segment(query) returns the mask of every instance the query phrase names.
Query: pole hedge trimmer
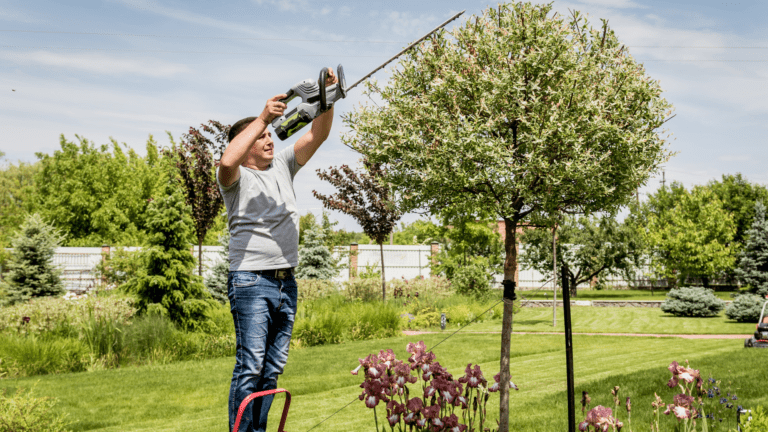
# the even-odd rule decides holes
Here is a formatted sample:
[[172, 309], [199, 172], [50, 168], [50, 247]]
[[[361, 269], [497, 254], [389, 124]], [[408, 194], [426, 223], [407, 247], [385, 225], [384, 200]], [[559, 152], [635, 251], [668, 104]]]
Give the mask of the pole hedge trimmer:
[[343, 68], [340, 63], [337, 68], [338, 83], [326, 87], [325, 82], [327, 77], [328, 69], [323, 67], [320, 72], [318, 80], [306, 79], [294, 85], [286, 92], [287, 97], [279, 101], [287, 104], [296, 97], [301, 97], [301, 103], [282, 116], [273, 120], [272, 125], [279, 139], [284, 140], [291, 136], [320, 115], [330, 109], [336, 101], [346, 97], [347, 92], [425, 39], [464, 13], [462, 10], [408, 46], [353, 84], [347, 87]]

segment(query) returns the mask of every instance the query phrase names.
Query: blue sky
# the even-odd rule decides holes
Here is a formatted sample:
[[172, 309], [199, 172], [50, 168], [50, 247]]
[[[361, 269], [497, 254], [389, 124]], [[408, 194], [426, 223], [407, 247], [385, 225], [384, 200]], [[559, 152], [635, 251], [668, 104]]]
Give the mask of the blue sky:
[[[350, 84], [413, 40], [462, 9], [467, 11], [452, 28], [495, 2], [468, 0], [317, 1], [313, 0], [250, 0], [207, 2], [194, 0], [16, 1], [0, 0], [0, 147], [9, 161], [36, 161], [35, 152], [54, 153], [61, 134], [73, 141], [76, 133], [100, 145], [112, 138], [142, 153], [150, 133], [162, 147], [169, 144], [166, 131], [177, 137], [211, 118], [230, 124], [243, 117], [260, 113], [266, 99], [283, 92], [302, 79], [316, 77], [320, 67], [343, 64]], [[742, 172], [750, 181], [768, 185], [768, 25], [768, 2], [577, 0], [553, 3], [561, 13], [573, 8], [589, 14], [594, 23], [605, 17], [636, 58], [644, 62], [649, 75], [660, 80], [666, 98], [675, 105], [675, 118], [666, 124], [673, 135], [671, 150], [678, 152], [665, 166], [666, 181], [677, 180], [688, 186], [702, 184], [728, 173]], [[355, 165], [358, 157], [339, 142], [344, 129], [339, 115], [365, 101], [357, 88], [336, 107], [337, 115], [331, 137], [297, 177], [295, 186], [300, 211], [320, 213], [322, 204], [311, 195], [313, 189], [330, 194], [332, 187], [319, 181], [314, 170], [344, 163]], [[343, 228], [360, 230], [351, 218], [333, 212]], [[661, 179], [660, 173], [640, 193], [654, 192]], [[387, 81], [387, 70], [375, 75], [381, 83]], [[295, 141], [278, 142], [278, 149]], [[408, 215], [404, 221], [416, 220], [418, 216]]]

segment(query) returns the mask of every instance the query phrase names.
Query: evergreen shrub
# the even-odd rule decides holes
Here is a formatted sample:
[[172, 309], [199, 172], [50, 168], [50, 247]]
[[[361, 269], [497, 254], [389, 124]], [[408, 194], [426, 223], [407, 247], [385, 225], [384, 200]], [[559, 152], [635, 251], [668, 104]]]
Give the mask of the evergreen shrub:
[[205, 288], [200, 277], [193, 274], [195, 263], [188, 240], [192, 227], [188, 209], [179, 190], [170, 182], [166, 187], [164, 196], [151, 202], [147, 209], [149, 214], [147, 225], [149, 246], [140, 252], [142, 264], [138, 270], [136, 276], [123, 285], [123, 289], [137, 297], [137, 307], [141, 313], [156, 313], [169, 316], [171, 320], [185, 330], [204, 330], [213, 325], [209, 318], [211, 297]]
[[693, 317], [708, 317], [715, 316], [721, 312], [725, 307], [725, 302], [716, 297], [713, 290], [701, 287], [683, 287], [670, 290], [665, 301], [661, 306], [662, 311], [676, 316]]
[[63, 235], [53, 227], [49, 225], [36, 213], [28, 216], [18, 233], [12, 238], [11, 243], [13, 250], [7, 264], [8, 271], [4, 278], [4, 290], [6, 294], [6, 302], [13, 303], [28, 300], [35, 297], [56, 296], [64, 294], [65, 289], [60, 277], [61, 270], [54, 266], [52, 260], [56, 249], [64, 239]]
[[54, 408], [58, 400], [50, 397], [34, 397], [32, 389], [27, 391], [19, 387], [14, 395], [9, 395], [7, 389], [1, 389], [0, 394], [0, 431], [7, 432], [65, 432], [70, 430], [65, 420], [66, 416], [57, 412]]
[[227, 229], [225, 232], [218, 240], [220, 245], [224, 247], [223, 251], [220, 254], [223, 259], [212, 268], [211, 275], [205, 279], [205, 286], [211, 296], [221, 304], [228, 304], [228, 290], [227, 286], [229, 270], [229, 244], [230, 236]]
[[303, 279], [318, 279], [329, 280], [335, 277], [338, 273], [338, 268], [329, 248], [325, 244], [325, 235], [320, 227], [315, 225], [308, 228], [303, 234], [303, 243], [299, 248], [299, 264], [296, 273], [296, 278]]
[[727, 307], [725, 313], [728, 318], [740, 322], [747, 322], [756, 323], [759, 319], [762, 307], [765, 301], [765, 299], [752, 294], [743, 294], [736, 297], [732, 303]]

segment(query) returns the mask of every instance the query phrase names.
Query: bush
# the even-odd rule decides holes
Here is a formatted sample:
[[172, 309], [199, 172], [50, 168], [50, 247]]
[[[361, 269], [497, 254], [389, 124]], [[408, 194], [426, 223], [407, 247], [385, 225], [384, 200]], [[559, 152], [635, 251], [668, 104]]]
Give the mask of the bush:
[[358, 303], [353, 305], [348, 316], [352, 317], [347, 336], [349, 340], [364, 340], [390, 337], [396, 335], [400, 329], [400, 319], [399, 312], [393, 305], [389, 304]]
[[58, 339], [48, 340], [34, 336], [0, 335], [0, 376], [12, 377], [85, 371], [87, 367], [88, 348], [81, 342], [76, 339]]
[[106, 259], [99, 261], [94, 270], [96, 277], [103, 280], [107, 285], [116, 286], [122, 285], [135, 276], [142, 264], [139, 251], [129, 251], [121, 247], [117, 247], [108, 255], [106, 255]]
[[690, 287], [686, 288], [678, 288], [670, 290], [665, 301], [661, 306], [662, 311], [676, 316], [695, 317], [708, 317], [715, 316], [721, 312], [725, 307], [725, 302], [715, 296], [713, 290], [700, 287]]
[[299, 320], [294, 327], [293, 338], [297, 339], [296, 343], [301, 346], [313, 346], [327, 344], [335, 344], [341, 342], [346, 322], [341, 314], [331, 310], [322, 310], [312, 313], [308, 318]]
[[387, 286], [395, 298], [402, 297], [407, 298], [430, 297], [436, 299], [448, 297], [451, 293], [451, 284], [446, 278], [438, 276], [433, 276], [429, 278], [419, 277], [409, 280], [403, 279], [394, 279], [388, 282]]
[[149, 357], [155, 351], [165, 348], [170, 347], [175, 339], [176, 328], [169, 318], [159, 315], [144, 315], [137, 318], [128, 326], [124, 329], [123, 348], [126, 353], [135, 359], [139, 359]]
[[475, 264], [471, 264], [456, 269], [451, 280], [452, 285], [456, 293], [462, 295], [468, 295], [481, 296], [485, 294], [490, 290], [493, 279], [493, 275], [483, 266]]
[[759, 406], [751, 412], [751, 420], [746, 421], [745, 417], [747, 416], [742, 415], [742, 422], [747, 423], [740, 428], [744, 432], [761, 432], [768, 431], [768, 413], [760, 406]]
[[58, 401], [50, 397], [44, 397], [38, 398], [34, 397], [31, 390], [25, 391], [20, 387], [13, 396], [9, 396], [5, 388], [0, 395], [0, 429], [4, 432], [63, 432], [68, 431], [64, 415], [58, 414], [52, 409]]
[[751, 294], [743, 294], [736, 297], [732, 303], [727, 307], [725, 313], [728, 318], [740, 322], [750, 322], [755, 323], [759, 320], [762, 307], [764, 303], [765, 299], [762, 299], [758, 296]]
[[119, 324], [126, 324], [136, 313], [132, 299], [118, 296], [104, 297], [96, 297], [92, 296], [75, 300], [65, 300], [61, 298], [37, 298], [26, 302], [3, 308], [0, 312], [0, 333], [9, 332], [18, 334], [46, 336], [77, 336], [91, 313], [95, 319], [103, 319]]
[[27, 300], [34, 297], [55, 296], [64, 294], [65, 288], [60, 278], [61, 270], [54, 266], [52, 261], [55, 250], [65, 238], [56, 229], [45, 223], [39, 215], [33, 214], [28, 217], [18, 233], [14, 237], [11, 242], [13, 249], [11, 256], [7, 264], [8, 272], [5, 278], [7, 285], [5, 289], [8, 302], [13, 303]]
[[366, 302], [380, 300], [382, 295], [381, 288], [381, 279], [363, 278], [353, 278], [343, 283], [344, 294], [348, 299]]
[[298, 293], [298, 301], [310, 301], [319, 299], [338, 292], [336, 284], [330, 280], [314, 279], [297, 279]]

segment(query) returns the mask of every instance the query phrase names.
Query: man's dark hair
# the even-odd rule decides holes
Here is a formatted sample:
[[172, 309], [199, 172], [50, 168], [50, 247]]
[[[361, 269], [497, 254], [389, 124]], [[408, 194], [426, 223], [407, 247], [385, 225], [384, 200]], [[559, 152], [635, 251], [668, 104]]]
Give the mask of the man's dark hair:
[[257, 117], [253, 116], [252, 117], [248, 117], [240, 120], [235, 123], [230, 129], [228, 136], [228, 142], [230, 142], [240, 133], [250, 125]]

